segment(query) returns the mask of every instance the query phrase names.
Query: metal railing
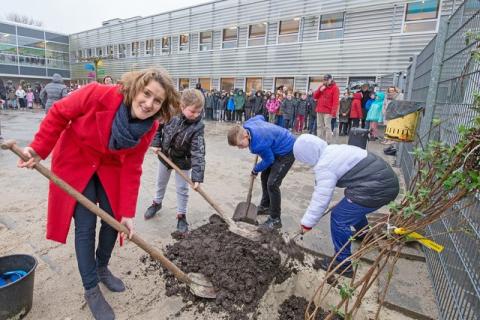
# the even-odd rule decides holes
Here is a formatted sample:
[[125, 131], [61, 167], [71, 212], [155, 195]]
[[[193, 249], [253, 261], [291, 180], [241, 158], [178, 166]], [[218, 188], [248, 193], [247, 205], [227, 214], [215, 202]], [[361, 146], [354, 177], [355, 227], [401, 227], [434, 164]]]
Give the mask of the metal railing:
[[[462, 126], [472, 126], [476, 111], [472, 107], [475, 91], [480, 91], [480, 64], [472, 59], [471, 52], [480, 46], [478, 42], [467, 43], [466, 35], [469, 31], [480, 32], [480, 0], [466, 0], [448, 20], [442, 21], [438, 33], [420, 54], [416, 56], [407, 71], [406, 99], [425, 103], [425, 111], [418, 129], [419, 138], [416, 143], [424, 145], [431, 140], [439, 140], [454, 145], [459, 139], [458, 128]], [[429, 249], [425, 251], [426, 259], [428, 264], [441, 319], [463, 319], [467, 320], [480, 319], [480, 195], [471, 195], [458, 206], [457, 210], [467, 203], [473, 203], [473, 205], [454, 214], [447, 214], [440, 220], [430, 226], [426, 231], [428, 236], [446, 248], [439, 254]], [[401, 143], [396, 161], [401, 168], [408, 186], [415, 172], [414, 160], [411, 153], [414, 143]], [[441, 126], [432, 127], [433, 119], [440, 119]], [[453, 232], [461, 227], [463, 232]]]

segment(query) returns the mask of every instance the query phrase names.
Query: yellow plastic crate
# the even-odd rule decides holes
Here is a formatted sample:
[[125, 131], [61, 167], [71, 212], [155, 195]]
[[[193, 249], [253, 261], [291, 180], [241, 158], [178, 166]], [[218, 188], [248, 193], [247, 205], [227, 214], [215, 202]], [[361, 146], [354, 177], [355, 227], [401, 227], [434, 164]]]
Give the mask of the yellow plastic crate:
[[416, 129], [419, 117], [420, 111], [416, 111], [405, 116], [391, 120], [388, 120], [387, 125], [385, 132], [385, 138], [396, 141], [401, 142], [410, 142], [414, 141], [415, 137]]

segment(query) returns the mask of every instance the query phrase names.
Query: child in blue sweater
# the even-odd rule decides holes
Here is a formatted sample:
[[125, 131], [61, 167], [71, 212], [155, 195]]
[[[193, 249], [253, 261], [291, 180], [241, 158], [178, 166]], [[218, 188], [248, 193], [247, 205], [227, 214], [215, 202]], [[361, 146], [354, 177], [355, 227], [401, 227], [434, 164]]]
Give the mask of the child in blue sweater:
[[268, 220], [259, 227], [270, 230], [281, 228], [281, 198], [280, 185], [294, 162], [293, 149], [295, 138], [289, 131], [266, 121], [262, 115], [258, 115], [248, 120], [241, 126], [238, 125], [230, 129], [228, 133], [228, 144], [243, 149], [248, 147], [252, 153], [260, 156], [262, 160], [256, 165], [251, 174], [255, 176], [261, 172], [262, 192], [262, 199], [258, 210], [258, 214], [269, 214]]

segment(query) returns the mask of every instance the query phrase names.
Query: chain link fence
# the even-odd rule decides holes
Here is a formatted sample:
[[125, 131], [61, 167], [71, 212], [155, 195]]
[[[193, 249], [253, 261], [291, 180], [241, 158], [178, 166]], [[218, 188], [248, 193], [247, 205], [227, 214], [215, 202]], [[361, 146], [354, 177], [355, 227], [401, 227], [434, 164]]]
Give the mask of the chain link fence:
[[[425, 110], [418, 131], [419, 139], [414, 143], [401, 143], [397, 155], [397, 164], [401, 167], [407, 186], [415, 174], [414, 160], [411, 153], [416, 144], [424, 145], [433, 140], [440, 140], [452, 145], [459, 140], [458, 127], [463, 126], [472, 126], [476, 111], [472, 107], [475, 91], [480, 91], [480, 64], [472, 58], [472, 51], [479, 48], [480, 42], [466, 42], [467, 32], [480, 32], [480, 0], [466, 0], [448, 20], [441, 21], [438, 33], [424, 49], [421, 53], [414, 57], [413, 62], [406, 71], [406, 99], [425, 103]], [[426, 232], [428, 237], [446, 247], [440, 254], [430, 250], [425, 250], [427, 260], [441, 319], [455, 319], [476, 320], [480, 319], [480, 195], [474, 193], [455, 208], [455, 214], [447, 214], [439, 221], [431, 225]], [[440, 126], [432, 126], [433, 118], [442, 121]], [[468, 204], [473, 204], [466, 209], [458, 210]]]

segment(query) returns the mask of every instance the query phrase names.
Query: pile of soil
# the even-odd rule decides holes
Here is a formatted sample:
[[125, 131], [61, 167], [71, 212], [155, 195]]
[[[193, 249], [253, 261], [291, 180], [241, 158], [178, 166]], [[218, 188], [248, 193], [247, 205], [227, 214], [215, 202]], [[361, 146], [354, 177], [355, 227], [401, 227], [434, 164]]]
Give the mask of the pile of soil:
[[[230, 319], [247, 319], [247, 314], [256, 310], [261, 299], [272, 282], [281, 283], [297, 272], [291, 256], [288, 263], [281, 264], [281, 258], [279, 252], [264, 244], [246, 239], [228, 231], [228, 227], [217, 215], [210, 216], [209, 223], [192, 231], [182, 238], [176, 237], [177, 242], [166, 247], [165, 255], [183, 271], [187, 273], [193, 272], [202, 274], [208, 278], [217, 290], [217, 298], [213, 300], [204, 299], [194, 296], [185, 285], [176, 280], [170, 272], [163, 270], [162, 274], [166, 282], [166, 292], [167, 296], [180, 294], [186, 303], [204, 306], [214, 313], [222, 310], [228, 313]], [[145, 258], [141, 259], [148, 270], [162, 269], [158, 262]], [[203, 312], [204, 308], [197, 308], [198, 312]]]
[[[305, 312], [307, 308], [308, 302], [305, 298], [292, 295], [280, 305], [278, 312], [279, 316], [278, 320], [305, 320]], [[315, 316], [314, 320], [324, 320], [329, 313], [322, 310], [319, 310]], [[342, 320], [343, 318], [334, 315], [333, 320]]]

